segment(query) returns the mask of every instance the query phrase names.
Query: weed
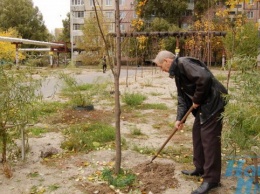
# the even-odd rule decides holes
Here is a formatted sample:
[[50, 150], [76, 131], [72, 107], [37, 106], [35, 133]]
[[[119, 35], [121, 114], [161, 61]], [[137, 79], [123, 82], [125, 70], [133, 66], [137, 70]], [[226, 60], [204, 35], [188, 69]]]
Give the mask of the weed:
[[152, 80], [150, 79], [145, 80], [145, 83], [142, 85], [148, 87], [152, 87]]
[[59, 188], [61, 187], [57, 184], [52, 184], [54, 185], [49, 185], [48, 188], [49, 191], [54, 191], [58, 189]]
[[44, 133], [48, 132], [49, 131], [44, 128], [38, 127], [32, 127], [28, 129], [28, 134], [31, 136], [35, 137], [39, 137]]
[[94, 123], [92, 124], [85, 124], [75, 125], [70, 127], [64, 131], [66, 139], [65, 140], [62, 144], [61, 147], [64, 149], [72, 150], [77, 151], [90, 151], [98, 148], [103, 146], [106, 143], [114, 140], [115, 138], [115, 132], [114, 134], [115, 129], [112, 126], [100, 123]]
[[155, 149], [147, 147], [139, 147], [136, 145], [134, 145], [134, 147], [132, 149], [137, 152], [144, 154], [151, 154], [155, 153]]
[[153, 96], [161, 96], [163, 94], [156, 92], [150, 92], [150, 95]]
[[102, 171], [102, 176], [103, 180], [107, 181], [109, 185], [112, 185], [119, 188], [123, 188], [127, 186], [131, 186], [134, 182], [136, 180], [136, 176], [132, 173], [128, 171], [125, 171], [121, 169], [119, 174], [118, 175], [114, 175], [112, 169], [106, 168]]
[[147, 97], [145, 95], [138, 93], [125, 93], [123, 96], [123, 102], [125, 102], [128, 106], [132, 106], [134, 107], [142, 104]]
[[135, 127], [131, 129], [131, 134], [135, 136], [139, 136], [144, 134], [140, 131], [142, 130], [136, 127]]
[[177, 103], [177, 93], [175, 92], [170, 92], [170, 95], [173, 100], [176, 100]]
[[39, 172], [36, 171], [36, 172], [29, 173], [27, 176], [31, 178], [34, 178], [39, 177]]
[[102, 94], [104, 94], [104, 92], [107, 87], [107, 83], [103, 80], [95, 80], [92, 84], [88, 83], [81, 83], [77, 82], [76, 78], [73, 77], [64, 73], [60, 73], [60, 80], [61, 78], [64, 82], [64, 86], [62, 90], [62, 93], [64, 96], [69, 98], [70, 102], [73, 106], [79, 106], [84, 107], [89, 105], [93, 105], [93, 101]]
[[139, 107], [139, 108], [146, 109], [153, 109], [162, 110], [166, 110], [169, 108], [165, 105], [167, 104], [161, 103], [157, 103], [153, 104], [144, 104]]
[[34, 118], [36, 118], [44, 116], [48, 116], [54, 113], [56, 113], [60, 110], [67, 106], [67, 104], [66, 103], [58, 102], [50, 102], [43, 101], [36, 103], [35, 106], [36, 107], [33, 114], [34, 116]]

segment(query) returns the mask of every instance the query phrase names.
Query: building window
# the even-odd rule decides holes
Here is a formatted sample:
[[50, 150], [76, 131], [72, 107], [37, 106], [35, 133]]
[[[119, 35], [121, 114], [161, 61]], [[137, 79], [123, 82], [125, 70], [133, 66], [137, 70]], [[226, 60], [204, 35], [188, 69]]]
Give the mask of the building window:
[[74, 36], [73, 39], [74, 43], [82, 42], [82, 37], [80, 36]]
[[124, 24], [120, 24], [120, 28], [121, 32], [125, 32], [125, 25]]
[[125, 5], [125, 0], [119, 0], [119, 5]]
[[91, 3], [89, 4], [90, 6], [94, 6], [93, 0], [88, 1]]
[[253, 11], [249, 11], [247, 14], [247, 18], [250, 19], [254, 18], [254, 12]]
[[254, 0], [250, 0], [249, 3], [250, 5], [254, 5]]
[[90, 16], [90, 18], [95, 18], [96, 16], [95, 12], [89, 12]]
[[72, 5], [84, 5], [84, 0], [72, 0]]
[[84, 18], [84, 14], [85, 16], [84, 11], [76, 11], [75, 13], [74, 11], [74, 16], [77, 18]]
[[73, 24], [73, 30], [81, 30], [83, 26], [83, 24]]
[[113, 19], [113, 12], [105, 12], [105, 17], [108, 19]]
[[124, 11], [120, 11], [120, 19], [124, 19], [126, 16], [126, 12]]
[[113, 25], [114, 24], [110, 24], [109, 26], [108, 24], [108, 31], [110, 32], [114, 32]]
[[112, 0], [106, 0], [106, 4], [104, 5], [108, 6], [112, 6]]
[[242, 8], [242, 4], [236, 4], [236, 8]]
[[138, 18], [138, 17], [135, 11], [133, 14], [133, 18]]

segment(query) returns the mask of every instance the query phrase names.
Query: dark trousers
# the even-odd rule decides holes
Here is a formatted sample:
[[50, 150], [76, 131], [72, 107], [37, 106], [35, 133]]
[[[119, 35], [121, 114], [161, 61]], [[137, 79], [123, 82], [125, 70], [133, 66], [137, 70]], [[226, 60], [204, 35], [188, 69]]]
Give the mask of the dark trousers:
[[200, 124], [199, 110], [195, 118], [192, 135], [193, 135], [193, 162], [196, 168], [204, 171], [203, 180], [206, 182], [213, 182], [217, 183], [220, 182], [221, 170], [221, 139], [222, 123], [222, 119], [220, 119], [221, 113], [224, 111], [220, 111], [203, 124]]

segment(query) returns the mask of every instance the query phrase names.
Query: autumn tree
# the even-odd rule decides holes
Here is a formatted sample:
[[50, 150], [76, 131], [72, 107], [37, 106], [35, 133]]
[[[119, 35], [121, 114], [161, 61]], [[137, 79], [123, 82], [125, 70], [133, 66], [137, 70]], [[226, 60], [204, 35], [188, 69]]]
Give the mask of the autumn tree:
[[166, 1], [164, 0], [146, 1], [142, 0], [138, 0], [137, 9], [137, 13], [139, 10], [138, 4], [142, 4], [145, 3], [145, 7], [144, 5], [142, 12], [138, 15], [140, 15], [140, 18], [144, 18], [147, 21], [151, 20], [151, 18], [155, 16], [156, 17], [163, 18], [169, 22], [181, 26], [182, 21], [182, 17], [186, 11], [187, 7], [187, 2], [189, 1], [177, 0], [170, 0]]
[[[9, 43], [11, 42], [1, 42], [0, 40], [0, 59], [6, 61], [12, 62], [15, 61], [16, 53], [16, 48], [15, 44]], [[6, 31], [1, 31], [0, 29], [0, 36], [14, 37], [18, 37], [18, 32], [15, 30], [10, 28]], [[25, 58], [25, 56], [20, 53], [19, 54], [19, 58], [20, 60]]]
[[70, 13], [68, 13], [66, 18], [63, 20], [62, 21], [63, 25], [63, 29], [61, 34], [58, 38], [59, 41], [66, 42], [70, 42]]
[[108, 33], [108, 26], [106, 22], [107, 19], [99, 12], [97, 12], [101, 29], [101, 31], [100, 30], [98, 25], [97, 24], [96, 16], [92, 17], [86, 19], [82, 28], [83, 35], [80, 39], [76, 40], [76, 44], [78, 48], [82, 49], [87, 52], [86, 53], [81, 55], [82, 61], [90, 65], [94, 64], [98, 64], [103, 55], [107, 55], [105, 53], [105, 47], [101, 32], [102, 31], [105, 37]]
[[0, 28], [3, 30], [9, 30], [7, 29], [12, 28], [16, 29], [19, 34], [22, 38], [27, 39], [46, 41], [49, 39], [49, 34], [43, 20], [43, 17], [38, 8], [39, 7], [34, 7], [33, 4], [32, 0], [0, 0]]

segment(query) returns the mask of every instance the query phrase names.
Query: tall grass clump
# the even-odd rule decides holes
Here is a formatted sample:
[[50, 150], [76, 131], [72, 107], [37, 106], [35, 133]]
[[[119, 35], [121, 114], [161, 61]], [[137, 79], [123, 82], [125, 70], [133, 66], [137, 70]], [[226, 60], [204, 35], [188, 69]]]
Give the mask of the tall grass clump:
[[136, 179], [136, 175], [132, 173], [129, 171], [125, 171], [121, 169], [118, 175], [116, 175], [114, 174], [112, 169], [106, 168], [102, 171], [102, 179], [108, 182], [109, 185], [112, 185], [118, 188], [123, 188], [128, 186], [128, 187], [132, 185]]
[[124, 103], [125, 103], [129, 106], [137, 106], [142, 104], [147, 98], [145, 95], [138, 93], [128, 93], [128, 92], [124, 94], [122, 99]]
[[93, 123], [91, 124], [83, 124], [75, 125], [71, 126], [64, 131], [65, 139], [62, 143], [61, 147], [68, 150], [73, 151], [79, 152], [80, 151], [90, 151], [103, 146], [107, 143], [115, 140], [115, 131], [114, 127], [111, 126], [106, 124], [98, 123]]
[[244, 150], [245, 152], [249, 151], [252, 146], [260, 147], [260, 95], [259, 97], [260, 89], [260, 81], [259, 83], [260, 72], [256, 70], [254, 64], [250, 64], [247, 68], [243, 67], [243, 71], [237, 73], [234, 77], [232, 84], [236, 85], [235, 89], [230, 92], [229, 97], [229, 102], [225, 109], [224, 116], [225, 126], [223, 130], [223, 142], [225, 147], [231, 148], [234, 153], [238, 150]]

